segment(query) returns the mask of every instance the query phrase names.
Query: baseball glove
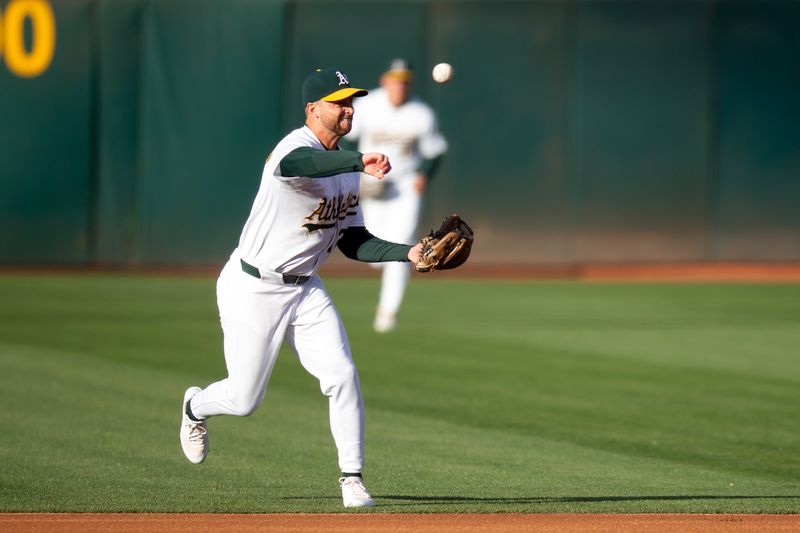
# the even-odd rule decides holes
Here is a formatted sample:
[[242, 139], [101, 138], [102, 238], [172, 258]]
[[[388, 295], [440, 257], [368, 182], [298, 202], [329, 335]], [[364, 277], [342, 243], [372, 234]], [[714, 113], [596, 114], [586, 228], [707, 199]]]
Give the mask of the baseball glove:
[[428, 272], [432, 270], [443, 270], [455, 268], [463, 264], [469, 257], [474, 239], [474, 234], [469, 225], [456, 214], [447, 217], [443, 222], [440, 227], [421, 240], [423, 247], [419, 259], [414, 266], [417, 272]]

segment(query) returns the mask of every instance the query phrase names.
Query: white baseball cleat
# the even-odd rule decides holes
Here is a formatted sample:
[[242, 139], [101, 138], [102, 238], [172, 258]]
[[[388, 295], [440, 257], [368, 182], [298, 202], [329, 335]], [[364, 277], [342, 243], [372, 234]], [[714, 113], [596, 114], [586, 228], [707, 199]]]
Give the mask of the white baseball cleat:
[[342, 491], [342, 495], [344, 507], [348, 508], [357, 507], [370, 507], [376, 504], [369, 494], [360, 477], [353, 476], [341, 477], [339, 481]]
[[198, 387], [191, 387], [185, 391], [182, 405], [180, 437], [182, 449], [188, 460], [194, 464], [198, 464], [204, 461], [209, 451], [209, 443], [205, 420], [198, 422], [191, 420], [186, 413], [186, 405], [194, 395], [203, 390]]

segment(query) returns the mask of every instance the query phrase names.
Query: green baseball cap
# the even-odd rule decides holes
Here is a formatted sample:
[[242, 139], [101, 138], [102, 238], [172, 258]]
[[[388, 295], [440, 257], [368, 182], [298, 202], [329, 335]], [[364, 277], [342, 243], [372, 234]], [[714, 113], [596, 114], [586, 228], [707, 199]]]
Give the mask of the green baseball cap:
[[306, 103], [321, 100], [332, 102], [342, 100], [351, 96], [363, 96], [368, 94], [368, 90], [351, 87], [348, 78], [340, 69], [332, 68], [318, 69], [308, 75], [303, 84], [302, 91], [303, 101]]

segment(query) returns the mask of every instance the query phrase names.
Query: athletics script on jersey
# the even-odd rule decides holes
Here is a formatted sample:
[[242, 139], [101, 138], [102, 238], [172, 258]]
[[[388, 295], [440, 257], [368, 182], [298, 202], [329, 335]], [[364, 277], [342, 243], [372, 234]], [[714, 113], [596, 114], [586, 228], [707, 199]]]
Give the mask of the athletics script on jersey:
[[326, 229], [335, 227], [338, 221], [346, 219], [349, 216], [354, 216], [356, 213], [355, 209], [359, 203], [359, 195], [350, 193], [346, 196], [342, 195], [330, 198], [326, 197], [321, 198], [317, 207], [310, 215], [304, 218], [310, 222], [303, 225], [310, 233], [322, 229]]

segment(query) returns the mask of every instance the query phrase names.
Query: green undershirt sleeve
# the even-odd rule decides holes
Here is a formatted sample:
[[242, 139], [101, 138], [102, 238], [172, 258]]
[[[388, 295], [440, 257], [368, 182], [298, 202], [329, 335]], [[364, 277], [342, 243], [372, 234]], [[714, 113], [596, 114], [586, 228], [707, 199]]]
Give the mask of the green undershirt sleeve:
[[408, 261], [407, 254], [412, 246], [389, 242], [373, 236], [364, 226], [348, 227], [343, 233], [337, 245], [344, 255], [348, 258], [364, 262]]
[[356, 151], [342, 150], [321, 150], [308, 147], [300, 147], [287, 154], [281, 161], [279, 166], [282, 177], [303, 177], [318, 178], [331, 176], [347, 172], [362, 172], [364, 168], [361, 158], [362, 154]]

